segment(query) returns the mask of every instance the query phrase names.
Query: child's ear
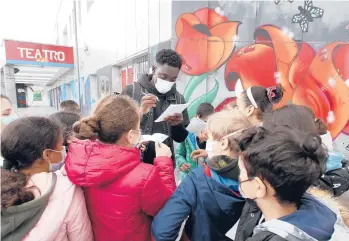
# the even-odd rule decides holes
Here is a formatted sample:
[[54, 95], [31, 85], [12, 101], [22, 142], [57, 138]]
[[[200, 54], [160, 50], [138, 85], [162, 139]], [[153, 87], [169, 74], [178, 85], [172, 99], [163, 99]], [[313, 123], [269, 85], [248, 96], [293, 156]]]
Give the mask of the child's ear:
[[220, 148], [221, 150], [225, 150], [229, 149], [229, 140], [227, 138], [223, 138], [220, 142]]

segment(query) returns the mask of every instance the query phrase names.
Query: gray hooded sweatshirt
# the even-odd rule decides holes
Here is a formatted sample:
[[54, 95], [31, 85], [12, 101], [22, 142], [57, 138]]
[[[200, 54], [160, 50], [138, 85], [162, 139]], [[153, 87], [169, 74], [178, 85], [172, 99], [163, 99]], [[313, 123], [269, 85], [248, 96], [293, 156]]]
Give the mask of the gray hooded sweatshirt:
[[36, 224], [45, 210], [55, 186], [57, 180], [57, 176], [53, 173], [52, 177], [52, 181], [51, 185], [49, 189], [45, 194], [40, 197], [28, 202], [18, 205], [10, 207], [1, 211], [1, 241], [19, 241], [23, 239]]

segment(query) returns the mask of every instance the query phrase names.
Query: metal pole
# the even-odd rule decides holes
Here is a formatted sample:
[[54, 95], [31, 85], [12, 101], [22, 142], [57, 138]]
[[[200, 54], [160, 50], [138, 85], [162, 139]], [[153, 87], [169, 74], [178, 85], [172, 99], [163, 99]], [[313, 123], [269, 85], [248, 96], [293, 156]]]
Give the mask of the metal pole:
[[75, 50], [76, 62], [77, 62], [75, 66], [76, 66], [76, 72], [78, 84], [78, 96], [80, 108], [82, 110], [80, 94], [81, 94], [80, 81], [80, 68], [79, 53], [78, 36], [77, 22], [76, 5], [76, 0], [74, 0], [74, 6], [73, 10], [74, 18], [74, 27], [73, 25], [75, 32]]

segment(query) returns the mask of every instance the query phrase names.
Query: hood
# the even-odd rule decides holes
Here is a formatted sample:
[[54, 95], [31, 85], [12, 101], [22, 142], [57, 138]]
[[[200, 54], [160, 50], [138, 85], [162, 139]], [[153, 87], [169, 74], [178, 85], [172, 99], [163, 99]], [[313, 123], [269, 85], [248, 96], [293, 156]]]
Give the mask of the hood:
[[148, 92], [153, 94], [159, 97], [163, 97], [167, 96], [172, 95], [176, 92], [176, 84], [173, 85], [171, 89], [167, 93], [163, 94], [158, 92], [156, 88], [152, 85], [151, 81], [153, 76], [152, 74], [145, 74], [140, 77], [137, 82], [148, 91]]
[[37, 223], [45, 210], [55, 186], [57, 180], [57, 176], [53, 173], [51, 184], [45, 194], [33, 200], [17, 206], [13, 206], [8, 208], [1, 211], [1, 240], [5, 241], [16, 240], [22, 240], [27, 234]]
[[309, 194], [305, 194], [301, 201], [300, 208], [295, 212], [279, 219], [270, 220], [259, 225], [254, 229], [254, 235], [263, 231], [268, 231], [274, 233], [288, 241], [301, 240], [314, 241], [319, 240], [330, 240], [334, 231], [334, 227], [337, 220], [337, 215], [330, 209], [321, 202]]
[[119, 146], [114, 144], [105, 144], [97, 140], [76, 140], [70, 144], [68, 153], [65, 162], [65, 166], [68, 178], [75, 184], [80, 186], [89, 187], [104, 185], [114, 181], [129, 172], [135, 167], [140, 164], [140, 153], [138, 149]]
[[[194, 175], [198, 177], [196, 184], [196, 190], [205, 190], [206, 194], [210, 196], [214, 200], [206, 200], [211, 202], [211, 201], [215, 202], [222, 211], [227, 214], [231, 216], [232, 212], [236, 213], [238, 209], [241, 210], [245, 202], [245, 199], [237, 197], [233, 194], [232, 190], [210, 177], [206, 175], [203, 167], [199, 167], [192, 171]], [[200, 178], [201, 175], [205, 179]]]
[[216, 155], [218, 156], [214, 156], [207, 161], [207, 165], [218, 174], [224, 178], [228, 178], [232, 180], [238, 181], [238, 179], [240, 172], [238, 165], [238, 160], [225, 155]]
[[342, 153], [333, 151], [329, 151], [328, 154], [328, 159], [326, 163], [326, 172], [328, 172], [337, 169], [342, 168], [342, 160], [344, 159], [344, 155]]

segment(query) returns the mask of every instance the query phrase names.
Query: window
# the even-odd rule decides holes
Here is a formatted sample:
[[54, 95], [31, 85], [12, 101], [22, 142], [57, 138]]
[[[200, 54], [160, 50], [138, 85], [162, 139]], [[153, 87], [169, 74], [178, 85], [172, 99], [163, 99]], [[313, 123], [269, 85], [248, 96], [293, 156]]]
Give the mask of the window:
[[66, 25], [63, 31], [63, 37], [62, 35], [63, 39], [63, 45], [67, 45], [68, 43], [68, 36], [67, 29], [67, 25]]
[[86, 4], [87, 10], [87, 14], [89, 12], [94, 2], [94, 0], [87, 0]]
[[72, 32], [72, 18], [70, 14], [69, 19], [69, 24], [68, 22], [69, 26], [69, 36], [71, 37], [73, 33]]
[[82, 22], [82, 18], [81, 5], [81, 1], [78, 1], [78, 14], [79, 24], [80, 26]]
[[72, 23], [73, 27], [72, 25], [73, 36], [75, 34], [76, 30], [75, 21], [77, 20], [75, 18], [77, 17], [74, 15], [74, 11], [72, 11], [72, 15], [70, 16], [73, 16]]
[[138, 80], [140, 77], [140, 76], [148, 73], [148, 56], [146, 55], [144, 56], [143, 56], [133, 60], [133, 75], [134, 80]]

